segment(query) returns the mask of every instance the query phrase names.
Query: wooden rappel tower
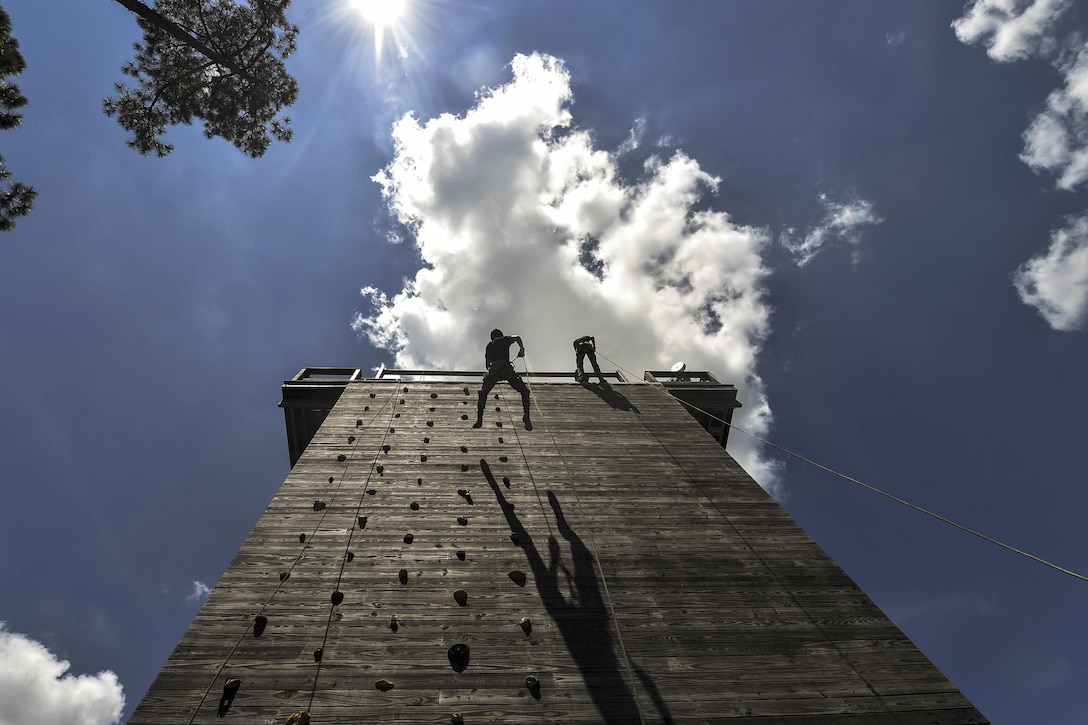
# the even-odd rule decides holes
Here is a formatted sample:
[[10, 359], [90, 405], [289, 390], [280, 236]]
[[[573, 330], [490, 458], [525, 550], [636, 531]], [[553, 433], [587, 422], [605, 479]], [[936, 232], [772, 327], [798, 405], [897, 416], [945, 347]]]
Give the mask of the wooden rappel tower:
[[534, 430], [523, 429], [520, 397], [502, 384], [487, 401], [483, 428], [473, 429], [480, 372], [383, 370], [368, 379], [356, 368], [306, 368], [282, 387], [292, 470], [128, 722], [134, 725], [211, 723], [349, 725], [364, 723], [743, 723], [747, 725], [963, 725], [988, 722], [724, 449], [737, 391], [706, 372], [648, 372], [641, 381], [610, 373], [611, 386], [577, 384], [568, 372], [529, 374]]

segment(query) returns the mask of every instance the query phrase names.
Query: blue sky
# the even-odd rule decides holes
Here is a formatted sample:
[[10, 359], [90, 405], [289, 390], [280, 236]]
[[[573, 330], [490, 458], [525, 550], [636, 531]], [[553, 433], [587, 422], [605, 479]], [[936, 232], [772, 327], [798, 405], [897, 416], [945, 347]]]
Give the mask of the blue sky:
[[[411, 0], [377, 49], [373, 29], [338, 0], [298, 3], [288, 15], [302, 30], [289, 66], [302, 91], [290, 114], [296, 137], [254, 161], [194, 128], [170, 129], [167, 159], [141, 158], [101, 107], [139, 35], [131, 15], [114, 2], [6, 0], [28, 69], [16, 80], [29, 100], [21, 129], [0, 133], [0, 152], [15, 177], [39, 190], [36, 210], [0, 239], [0, 365], [8, 384], [3, 440], [5, 505], [0, 510], [0, 650], [36, 678], [17, 698], [44, 722], [71, 722], [80, 706], [99, 724], [130, 713], [289, 470], [278, 386], [305, 365], [478, 365], [488, 330], [495, 326], [524, 336], [533, 368], [567, 369], [572, 338], [592, 333], [611, 362], [637, 374], [682, 360], [737, 384], [746, 407], [736, 423], [819, 462], [1080, 573], [1088, 572], [1083, 520], [1088, 503], [1080, 460], [1088, 351], [1088, 11], [1061, 0], [945, 2], [466, 2]], [[734, 455], [995, 724], [1080, 723], [1087, 708], [1084, 603], [1087, 584], [983, 542], [733, 433]], [[11, 681], [0, 672], [0, 698], [14, 708]], [[77, 675], [99, 696], [72, 697]]]

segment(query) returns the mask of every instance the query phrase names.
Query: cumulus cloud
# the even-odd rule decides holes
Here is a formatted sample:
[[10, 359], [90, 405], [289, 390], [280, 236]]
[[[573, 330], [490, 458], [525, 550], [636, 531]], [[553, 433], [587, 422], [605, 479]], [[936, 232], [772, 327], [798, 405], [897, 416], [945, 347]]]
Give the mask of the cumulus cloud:
[[1057, 174], [1057, 187], [1069, 190], [1088, 179], [1088, 45], [1076, 55], [1074, 60], [1063, 67], [1065, 85], [1049, 94], [1045, 110], [1034, 119], [1024, 134], [1025, 148], [1020, 158], [1036, 171], [1045, 170]]
[[108, 725], [119, 723], [125, 701], [121, 686], [113, 672], [103, 671], [94, 676], [66, 674], [70, 667], [69, 663], [58, 659], [42, 644], [24, 636], [6, 630], [0, 621], [0, 704], [0, 725]]
[[957, 36], [964, 44], [985, 41], [990, 58], [1003, 62], [1039, 55], [1050, 58], [1063, 77], [1063, 86], [1050, 94], [1044, 110], [1036, 115], [1023, 135], [1024, 147], [1019, 158], [1034, 170], [1052, 172], [1057, 176], [1056, 186], [1069, 191], [1088, 178], [1088, 48], [1080, 35], [1072, 34], [1062, 41], [1052, 32], [1055, 22], [1071, 5], [1071, 0], [1035, 0], [1029, 3], [1016, 0], [977, 0], [966, 8], [964, 15], [952, 23]]
[[[376, 345], [393, 352], [396, 366], [482, 369], [482, 351], [493, 326], [525, 338], [531, 368], [567, 370], [574, 366], [570, 341], [583, 334], [595, 334], [601, 354], [636, 374], [684, 359], [691, 368], [705, 368], [738, 385], [745, 406], [735, 421], [756, 433], [766, 433], [772, 418], [756, 367], [758, 351], [769, 330], [769, 308], [762, 285], [768, 272], [760, 256], [769, 239], [764, 230], [734, 224], [726, 212], [707, 209], [720, 181], [682, 152], [648, 158], [637, 181], [620, 179], [618, 154], [597, 148], [591, 135], [573, 125], [570, 75], [561, 59], [537, 54], [513, 58], [513, 81], [480, 95], [475, 106], [461, 116], [447, 114], [422, 122], [408, 114], [393, 125], [394, 159], [375, 177], [391, 210], [413, 231], [422, 267], [395, 292], [363, 288], [369, 311], [357, 315], [353, 325]], [[733, 453], [764, 487], [775, 488], [775, 469], [745, 436], [731, 438]], [[637, 148], [641, 122], [623, 149]]]
[[793, 255], [798, 266], [804, 266], [815, 256], [826, 243], [838, 240], [846, 242], [856, 247], [861, 241], [861, 227], [882, 223], [883, 219], [877, 215], [871, 202], [853, 197], [842, 203], [833, 201], [825, 194], [820, 194], [820, 200], [824, 210], [824, 217], [816, 226], [802, 236], [792, 228], [786, 230], [780, 237], [780, 241]]
[[1047, 33], [1057, 19], [1072, 5], [1071, 0], [975, 0], [965, 8], [964, 15], [954, 21], [952, 26], [958, 39], [965, 44], [984, 43], [991, 58], [1001, 63], [1022, 59], [1034, 54], [1051, 50], [1054, 41]]
[[1088, 317], [1088, 212], [1078, 217], [1070, 218], [1066, 226], [1052, 232], [1049, 247], [1045, 253], [1029, 260], [1018, 268], [1012, 277], [1015, 287], [1023, 303], [1036, 308], [1053, 329], [1063, 331], [1080, 329]]
[[192, 583], [192, 592], [186, 597], [186, 601], [194, 603], [202, 603], [211, 592], [211, 588], [203, 582], [193, 580]]

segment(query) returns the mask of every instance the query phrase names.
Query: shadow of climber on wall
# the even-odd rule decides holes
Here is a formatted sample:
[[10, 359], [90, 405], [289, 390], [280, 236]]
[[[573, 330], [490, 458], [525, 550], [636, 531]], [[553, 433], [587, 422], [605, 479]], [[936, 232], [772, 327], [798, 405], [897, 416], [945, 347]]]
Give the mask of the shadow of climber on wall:
[[[635, 695], [624, 676], [620, 659], [616, 656], [613, 641], [613, 624], [608, 606], [602, 594], [592, 552], [568, 524], [556, 496], [551, 491], [547, 493], [559, 534], [570, 544], [572, 569], [563, 561], [558, 540], [553, 536], [547, 537], [548, 561], [544, 559], [535, 542], [523, 525], [497, 483], [486, 460], [481, 460], [481, 468], [520, 547], [524, 550], [543, 604], [558, 628], [571, 656], [581, 671], [589, 693], [601, 715], [601, 722], [614, 723], [641, 722], [641, 717]], [[667, 712], [663, 712], [667, 723], [670, 719]], [[560, 572], [564, 575], [566, 581], [561, 581]], [[568, 589], [568, 580], [573, 590]]]
[[519, 347], [518, 357], [524, 357], [525, 349], [520, 336], [505, 336], [499, 328], [491, 331], [491, 340], [485, 348], [485, 363], [487, 371], [484, 376], [478, 400], [477, 418], [472, 428], [481, 428], [483, 421], [483, 413], [488, 394], [498, 382], [505, 381], [521, 394], [523, 409], [523, 422], [526, 430], [533, 430], [530, 416], [529, 399], [530, 395], [528, 387], [518, 374], [509, 358], [510, 347], [516, 343]]

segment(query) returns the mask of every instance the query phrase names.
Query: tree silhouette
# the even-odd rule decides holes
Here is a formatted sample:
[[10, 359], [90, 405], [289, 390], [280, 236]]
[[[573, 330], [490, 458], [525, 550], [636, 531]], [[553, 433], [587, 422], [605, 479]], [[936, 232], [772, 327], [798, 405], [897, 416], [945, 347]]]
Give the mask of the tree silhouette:
[[283, 61], [294, 51], [299, 28], [287, 21], [285, 12], [291, 0], [158, 0], [153, 8], [137, 0], [114, 0], [135, 14], [144, 35], [143, 42], [135, 44], [136, 57], [122, 66], [122, 72], [139, 82], [135, 89], [118, 82], [115, 86], [118, 96], [105, 99], [103, 110], [134, 136], [127, 143], [141, 153], [165, 157], [174, 147], [160, 139], [170, 125], [203, 122], [205, 137], [223, 137], [251, 158], [263, 155], [273, 140], [291, 141], [290, 119], [278, 114], [297, 100], [298, 83], [288, 74]]
[[[9, 15], [0, 6], [0, 130], [10, 130], [19, 126], [23, 117], [14, 111], [26, 105], [27, 101], [16, 84], [8, 79], [19, 74], [26, 68], [25, 61], [18, 49], [18, 42], [12, 35], [12, 27]], [[19, 182], [11, 182], [11, 175], [0, 155], [0, 231], [8, 231], [14, 228], [14, 219], [30, 213], [37, 193], [33, 188]]]

